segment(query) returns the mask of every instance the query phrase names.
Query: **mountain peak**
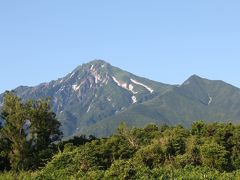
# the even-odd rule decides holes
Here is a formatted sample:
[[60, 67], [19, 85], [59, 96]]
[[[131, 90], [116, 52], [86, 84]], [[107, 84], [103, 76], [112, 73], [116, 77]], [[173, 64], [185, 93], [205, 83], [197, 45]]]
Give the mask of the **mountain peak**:
[[80, 65], [71, 72], [74, 73], [81, 71], [90, 71], [94, 70], [94, 71], [102, 69], [111, 66], [110, 64], [103, 60], [93, 60], [87, 63], [83, 63], [85, 64]]
[[87, 63], [86, 65], [90, 65], [99, 66], [111, 65], [110, 64], [103, 60], [97, 59], [95, 60], [93, 60]]
[[88, 62], [87, 64], [97, 64], [101, 63], [106, 64], [107, 62], [101, 59], [95, 59], [93, 60]]
[[97, 69], [101, 68], [99, 69], [105, 68], [111, 66], [110, 64], [103, 60], [92, 60], [94, 61], [90, 61], [90, 62], [86, 64], [89, 68], [90, 66], [90, 69], [94, 69], [92, 68]]
[[198, 80], [203, 78], [195, 74], [191, 76], [190, 75], [189, 80], [197, 80], [198, 78]]
[[195, 74], [191, 76], [181, 85], [187, 85], [192, 83], [203, 79], [204, 78], [202, 78], [199, 76]]

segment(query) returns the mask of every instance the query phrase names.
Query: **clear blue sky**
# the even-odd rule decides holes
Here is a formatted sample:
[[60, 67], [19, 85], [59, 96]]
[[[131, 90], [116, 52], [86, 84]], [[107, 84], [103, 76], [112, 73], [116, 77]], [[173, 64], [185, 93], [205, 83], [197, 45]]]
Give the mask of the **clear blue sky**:
[[240, 87], [240, 0], [234, 0], [181, 0], [170, 0], [166, 1], [156, 0], [147, 1], [135, 0], [62, 0], [1, 0], [0, 5], [0, 92], [22, 85], [36, 85], [42, 82], [46, 82], [64, 76], [78, 65], [93, 59], [103, 59], [114, 65], [141, 76], [162, 82], [173, 84], [180, 84], [191, 75], [195, 74], [212, 79], [221, 79]]

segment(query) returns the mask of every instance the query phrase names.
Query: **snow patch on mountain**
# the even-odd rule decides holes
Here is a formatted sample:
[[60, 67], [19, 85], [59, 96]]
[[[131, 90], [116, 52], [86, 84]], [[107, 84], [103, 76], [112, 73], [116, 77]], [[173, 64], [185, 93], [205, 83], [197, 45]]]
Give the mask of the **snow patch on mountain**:
[[122, 83], [118, 80], [117, 79], [116, 77], [112, 76], [112, 78], [114, 81], [118, 86], [123, 88], [129, 90], [127, 87], [127, 83]]
[[113, 75], [112, 78], [117, 85], [121, 87], [123, 86], [121, 84]]
[[154, 91], [153, 89], [144, 84], [133, 79], [130, 79], [132, 82], [138, 85], [142, 86], [146, 89], [151, 93], [155, 92]]
[[102, 82], [103, 84], [107, 84], [109, 79], [109, 77], [108, 76], [104, 77], [101, 76], [98, 72], [93, 66], [92, 64], [92, 67], [90, 68], [91, 70], [91, 74], [94, 76], [95, 80], [96, 85], [97, 84]]
[[81, 85], [75, 85], [77, 84], [73, 85], [72, 84], [72, 88], [74, 91], [78, 91], [80, 89]]
[[98, 82], [102, 81], [101, 76], [98, 74], [93, 74], [95, 79], [95, 83], [97, 84]]
[[132, 89], [134, 89], [134, 86], [131, 84], [129, 84], [129, 89], [133, 94], [137, 94], [139, 92], [136, 92]]
[[87, 114], [91, 109], [91, 106], [90, 104], [87, 110]]
[[92, 71], [94, 67], [94, 65], [91, 65], [90, 70]]
[[75, 74], [75, 72], [71, 74], [69, 78], [70, 80]]
[[136, 96], [132, 96], [131, 99], [132, 97], [132, 104], [134, 104], [138, 101], [137, 100]]
[[213, 98], [208, 94], [209, 100], [208, 104], [209, 106], [212, 102]]
[[114, 81], [118, 86], [130, 91], [134, 94], [137, 94], [139, 92], [135, 92], [133, 89], [134, 89], [134, 86], [131, 84], [128, 85], [127, 83], [122, 83], [118, 80], [117, 79], [116, 77], [112, 76], [112, 78]]

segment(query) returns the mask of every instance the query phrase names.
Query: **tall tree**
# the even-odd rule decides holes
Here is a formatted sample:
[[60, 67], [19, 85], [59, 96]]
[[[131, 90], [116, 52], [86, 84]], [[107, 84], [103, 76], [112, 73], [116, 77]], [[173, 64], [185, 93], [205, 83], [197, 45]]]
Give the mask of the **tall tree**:
[[1, 131], [1, 135], [5, 138], [10, 142], [10, 148], [9, 155], [11, 166], [14, 170], [28, 169], [31, 167], [35, 168], [43, 163], [44, 159], [48, 159], [51, 154], [53, 142], [61, 139], [62, 135], [61, 131], [59, 129], [61, 124], [57, 121], [56, 116], [50, 109], [50, 100], [38, 100], [36, 101], [30, 100], [26, 102], [22, 102], [20, 98], [19, 98], [11, 92], [6, 92], [4, 96], [4, 102], [3, 109], [1, 115], [4, 121], [4, 125]]
[[19, 98], [11, 93], [7, 92], [4, 97], [4, 104], [2, 113], [2, 117], [5, 122], [4, 126], [1, 130], [2, 137], [6, 139], [10, 142], [10, 150], [9, 155], [10, 161], [12, 168], [16, 170], [21, 169], [25, 169], [28, 163], [27, 162], [28, 159], [27, 156], [29, 148], [29, 144], [27, 142], [26, 135], [24, 131], [23, 126], [27, 118], [26, 119], [27, 114], [26, 109], [27, 109], [25, 105], [21, 103]]
[[61, 125], [60, 123], [56, 118], [56, 114], [50, 110], [50, 100], [48, 99], [49, 100], [44, 100], [32, 101], [31, 103], [33, 108], [31, 108], [30, 115], [30, 121], [31, 125], [29, 130], [30, 136], [31, 134], [32, 146], [32, 151], [34, 159], [34, 163], [32, 166], [38, 167], [44, 164], [44, 159], [47, 160], [53, 153], [54, 142], [61, 140], [62, 134], [63, 133], [59, 130]]

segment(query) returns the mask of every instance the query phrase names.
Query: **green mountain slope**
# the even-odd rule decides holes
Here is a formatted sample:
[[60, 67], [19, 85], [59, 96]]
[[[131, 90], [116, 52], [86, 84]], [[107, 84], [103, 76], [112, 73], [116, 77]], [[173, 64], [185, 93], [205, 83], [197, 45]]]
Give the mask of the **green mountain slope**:
[[181, 124], [187, 127], [191, 125], [192, 122], [200, 119], [209, 122], [216, 121], [227, 122], [231, 122], [235, 123], [240, 121], [240, 89], [221, 81], [213, 81], [201, 78], [195, 75], [191, 77], [180, 86], [176, 87], [169, 91], [150, 100], [131, 107], [125, 111], [104, 120], [90, 127], [90, 134], [101, 135], [107, 135], [112, 133], [118, 126], [119, 122], [126, 122], [130, 126], [138, 126], [143, 127], [147, 123], [151, 122], [159, 124], [168, 124], [170, 125]]
[[[101, 60], [96, 60], [80, 66], [64, 77], [35, 87], [30, 87], [22, 86], [15, 89], [14, 92], [24, 100], [29, 98], [36, 99], [50, 97], [52, 101], [52, 106], [62, 124], [62, 129], [66, 137], [82, 133], [102, 136], [111, 135], [118, 126], [120, 122], [125, 122], [131, 126], [142, 126], [151, 122], [159, 124], [169, 124], [174, 125], [179, 123], [188, 126], [194, 121], [200, 119], [207, 121], [224, 121], [239, 122], [240, 112], [240, 89], [230, 85], [222, 81], [213, 81], [201, 78], [195, 75], [192, 76], [181, 85], [177, 86], [165, 84], [142, 78], [113, 66]], [[0, 105], [2, 102], [2, 95], [0, 95]]]

